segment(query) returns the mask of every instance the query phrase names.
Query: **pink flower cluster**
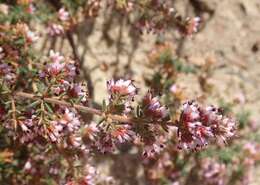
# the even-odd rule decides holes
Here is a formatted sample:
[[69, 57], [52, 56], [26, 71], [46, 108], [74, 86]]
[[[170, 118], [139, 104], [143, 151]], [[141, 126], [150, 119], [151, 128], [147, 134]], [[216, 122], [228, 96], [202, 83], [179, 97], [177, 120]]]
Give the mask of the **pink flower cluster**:
[[62, 25], [54, 23], [50, 23], [47, 29], [47, 33], [51, 36], [59, 36], [64, 34], [65, 33], [64, 28]]
[[201, 179], [203, 182], [203, 184], [218, 185], [225, 185], [226, 183], [226, 178], [227, 168], [225, 164], [222, 164], [216, 161], [207, 158], [202, 161], [202, 168], [200, 174]]
[[207, 145], [211, 139], [221, 139], [224, 143], [228, 139], [234, 136], [235, 126], [236, 128], [236, 122], [229, 118], [223, 116], [220, 110], [212, 106], [204, 108], [200, 107], [193, 102], [187, 102], [183, 104], [182, 110], [178, 124], [178, 133], [179, 143], [178, 148], [183, 149], [199, 149]]
[[59, 95], [63, 93], [66, 93], [69, 97], [74, 98], [80, 98], [81, 103], [82, 102], [86, 102], [87, 100], [87, 88], [85, 84], [75, 82], [75, 78], [78, 74], [78, 70], [75, 61], [69, 58], [66, 58], [58, 53], [60, 52], [55, 52], [51, 49], [48, 59], [40, 73], [40, 78], [45, 79], [47, 78], [52, 83], [50, 91], [55, 95]]
[[15, 69], [12, 67], [13, 66], [5, 63], [2, 63], [0, 60], [0, 77], [3, 77], [3, 83], [11, 84], [15, 83], [15, 82], [17, 78], [17, 74], [16, 76]]
[[34, 110], [29, 111], [24, 114], [25, 119], [22, 119], [18, 120], [18, 124], [21, 131], [22, 132], [18, 132], [20, 142], [22, 143], [33, 142], [36, 137], [41, 138], [39, 137], [45, 138], [53, 142], [61, 142], [66, 136], [70, 136], [75, 134], [79, 131], [81, 124], [79, 117], [78, 118], [76, 110], [61, 107], [57, 110], [56, 111], [58, 117], [56, 119], [45, 122], [44, 121], [39, 119]]

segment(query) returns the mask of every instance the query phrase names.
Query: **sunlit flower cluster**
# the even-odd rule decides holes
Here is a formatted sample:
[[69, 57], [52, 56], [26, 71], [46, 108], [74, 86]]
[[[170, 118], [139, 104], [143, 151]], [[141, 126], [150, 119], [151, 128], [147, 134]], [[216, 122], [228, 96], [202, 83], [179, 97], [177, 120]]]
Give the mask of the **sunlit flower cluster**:
[[179, 122], [178, 123], [178, 133], [179, 143], [178, 147], [181, 149], [199, 149], [208, 145], [209, 141], [215, 138], [223, 141], [224, 143], [228, 139], [234, 136], [235, 126], [236, 128], [236, 122], [229, 118], [223, 116], [220, 110], [212, 106], [205, 108], [200, 107], [194, 102], [185, 102], [183, 106]]

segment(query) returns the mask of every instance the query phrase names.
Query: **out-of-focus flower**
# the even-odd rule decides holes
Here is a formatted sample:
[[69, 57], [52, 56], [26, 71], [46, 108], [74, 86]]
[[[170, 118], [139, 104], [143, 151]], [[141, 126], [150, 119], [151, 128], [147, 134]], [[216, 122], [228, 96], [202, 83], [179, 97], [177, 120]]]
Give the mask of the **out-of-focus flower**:
[[199, 149], [207, 145], [211, 139], [221, 139], [224, 143], [228, 139], [234, 136], [235, 127], [236, 122], [230, 118], [224, 117], [220, 111], [214, 107], [210, 106], [206, 108], [199, 107], [198, 105], [193, 102], [187, 102], [183, 104], [182, 112], [178, 124], [178, 131], [179, 143], [178, 148], [183, 149]]
[[91, 124], [85, 125], [85, 126], [83, 130], [83, 137], [90, 140], [95, 141], [95, 137], [96, 138], [99, 131], [99, 128], [98, 128], [96, 123], [94, 122], [89, 123]]
[[64, 29], [62, 25], [53, 23], [49, 25], [47, 29], [48, 34], [51, 36], [56, 36], [63, 35], [64, 33]]
[[178, 85], [174, 84], [172, 85], [171, 85], [170, 89], [169, 89], [171, 93], [172, 93], [174, 97], [180, 100], [183, 100], [185, 96], [183, 92], [183, 89], [185, 89], [181, 87]]
[[1, 3], [0, 6], [0, 13], [3, 13], [4, 15], [8, 15], [9, 11], [9, 9], [8, 5]]
[[39, 38], [40, 37], [36, 34], [35, 33], [35, 32], [29, 30], [26, 32], [26, 36], [28, 40], [28, 41], [32, 43], [37, 41]]
[[65, 68], [65, 72], [67, 77], [72, 79], [79, 73], [78, 71], [76, 62], [74, 60], [70, 60], [70, 58], [66, 63]]
[[61, 21], [67, 21], [69, 18], [69, 12], [66, 11], [65, 8], [61, 8], [58, 13], [58, 16]]
[[150, 92], [149, 91], [143, 99], [143, 109], [144, 115], [156, 121], [157, 120], [161, 120], [167, 117], [168, 115], [168, 111], [166, 106], [162, 106], [160, 102], [158, 97], [153, 97], [152, 93]]
[[250, 142], [246, 143], [243, 147], [243, 149], [245, 153], [245, 159], [247, 164], [251, 164], [251, 165], [255, 164], [255, 162], [260, 160], [260, 145], [254, 142]]
[[137, 93], [137, 88], [136, 88], [131, 80], [125, 80], [121, 79], [116, 81], [112, 80], [107, 81], [107, 88], [109, 93], [111, 97], [112, 100], [114, 96], [118, 96], [127, 97], [130, 99], [134, 98], [134, 97]]
[[13, 84], [16, 80], [17, 79], [17, 75], [16, 75], [12, 66], [13, 65], [9, 65], [4, 63], [2, 65], [0, 62], [0, 77], [3, 77], [3, 80], [7, 82], [9, 84]]
[[239, 93], [235, 95], [234, 102], [240, 104], [245, 104], [246, 100], [246, 98], [244, 94], [245, 93]]
[[49, 63], [45, 66], [45, 70], [49, 75], [54, 76], [55, 76], [61, 72], [61, 70], [63, 70], [65, 66], [64, 59], [64, 57], [60, 55], [60, 53], [59, 52], [55, 52], [52, 50], [51, 49], [49, 57], [51, 61], [51, 63]]
[[27, 9], [27, 12], [30, 14], [34, 14], [36, 10], [36, 9], [33, 3], [30, 3]]
[[52, 142], [60, 142], [60, 141], [62, 137], [62, 133], [61, 133], [63, 129], [63, 125], [60, 122], [56, 121], [51, 121], [48, 123], [50, 123], [47, 128], [47, 134], [49, 138]]
[[87, 93], [86, 86], [83, 84], [75, 83], [77, 84], [73, 84], [70, 89], [69, 92], [69, 94], [73, 97], [80, 98], [81, 100], [81, 102], [86, 102], [87, 100]]
[[226, 183], [226, 172], [227, 170], [225, 164], [217, 163], [219, 162], [207, 158], [202, 161], [202, 168], [200, 172], [199, 171], [201, 180], [204, 184], [217, 185], [225, 185]]
[[158, 142], [157, 142], [155, 143], [154, 143], [150, 145], [145, 145], [143, 151], [144, 149], [143, 153], [143, 157], [146, 158], [152, 158], [157, 154], [158, 154], [164, 149], [164, 145]]
[[186, 19], [185, 28], [182, 30], [181, 31], [184, 35], [191, 36], [195, 33], [198, 32], [198, 28], [200, 24], [201, 20], [201, 18], [199, 17], [195, 17], [193, 18], [188, 18]]

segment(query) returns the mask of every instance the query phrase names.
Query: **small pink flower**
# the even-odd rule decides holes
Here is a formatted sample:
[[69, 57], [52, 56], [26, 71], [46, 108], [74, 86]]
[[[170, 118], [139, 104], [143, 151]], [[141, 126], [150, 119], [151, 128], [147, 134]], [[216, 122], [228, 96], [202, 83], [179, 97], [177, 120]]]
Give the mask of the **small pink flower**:
[[121, 126], [117, 128], [111, 132], [112, 136], [115, 138], [121, 143], [132, 140], [132, 138], [133, 138], [135, 134], [130, 128], [128, 125], [123, 125], [125, 126]]
[[48, 131], [47, 132], [48, 136], [52, 142], [60, 142], [61, 138], [62, 138], [62, 134], [61, 133], [63, 129], [63, 126], [57, 121], [50, 121], [50, 124], [48, 128], [47, 127]]
[[64, 114], [62, 114], [61, 118], [58, 122], [62, 124], [64, 127], [68, 128], [69, 131], [72, 132], [79, 129], [80, 125], [80, 121], [78, 117], [77, 117], [75, 112], [71, 111], [67, 108], [66, 107]]
[[55, 52], [52, 50], [51, 49], [49, 57], [51, 61], [51, 63], [47, 64], [46, 67], [46, 71], [49, 75], [54, 76], [60, 73], [64, 68], [65, 67], [64, 58], [65, 57], [61, 56], [59, 52]]
[[61, 8], [58, 13], [58, 16], [61, 21], [67, 21], [69, 18], [69, 13], [63, 8]]
[[191, 36], [195, 33], [198, 32], [198, 28], [200, 24], [201, 20], [200, 17], [197, 17], [193, 18], [188, 18], [186, 19], [184, 27], [179, 28], [181, 29], [180, 32], [185, 35], [187, 36]]
[[91, 122], [90, 124], [86, 125], [85, 124], [84, 131], [84, 138], [91, 139], [89, 140], [95, 141], [95, 137], [96, 138], [99, 131], [100, 131], [95, 122]]
[[35, 32], [28, 30], [26, 33], [27, 40], [31, 43], [36, 42], [39, 38], [39, 36], [35, 34]]
[[51, 36], [55, 36], [62, 35], [64, 34], [64, 30], [63, 26], [58, 24], [53, 23], [49, 25], [47, 29], [48, 34]]
[[74, 83], [70, 89], [69, 94], [73, 97], [81, 98], [81, 102], [86, 102], [87, 100], [87, 93], [86, 86], [85, 86], [82, 84], [76, 83], [75, 85]]
[[226, 184], [225, 181], [226, 169], [227, 171], [225, 164], [218, 163], [217, 161], [210, 159], [206, 158], [208, 159], [203, 160], [202, 163], [202, 169], [200, 173], [203, 181], [206, 184], [222, 185]]
[[146, 158], [154, 158], [156, 154], [158, 154], [164, 149], [164, 145], [158, 142], [157, 142], [155, 143], [154, 143], [150, 145], [146, 145], [143, 150], [144, 150], [143, 153], [143, 157]]
[[34, 14], [36, 10], [35, 5], [34, 7], [33, 3], [30, 3], [28, 8], [27, 11], [29, 14]]
[[8, 84], [12, 84], [15, 83], [16, 79], [17, 79], [17, 75], [16, 75], [12, 66], [4, 63], [5, 64], [1, 64], [0, 62], [0, 76], [3, 76], [4, 82], [5, 80]]
[[78, 68], [77, 70], [76, 64], [74, 60], [70, 60], [66, 62], [65, 69], [66, 77], [71, 78], [73, 79], [78, 73]]
[[143, 101], [144, 112], [145, 116], [152, 118], [154, 120], [161, 120], [167, 117], [168, 115], [168, 111], [166, 106], [162, 106], [160, 102], [158, 97], [153, 97], [152, 93], [150, 92], [148, 92], [144, 98]]
[[117, 95], [119, 96], [133, 98], [137, 93], [137, 89], [134, 85], [131, 80], [125, 80], [121, 79], [116, 81], [112, 80], [107, 81], [107, 87], [108, 91], [112, 98], [113, 98], [113, 96]]

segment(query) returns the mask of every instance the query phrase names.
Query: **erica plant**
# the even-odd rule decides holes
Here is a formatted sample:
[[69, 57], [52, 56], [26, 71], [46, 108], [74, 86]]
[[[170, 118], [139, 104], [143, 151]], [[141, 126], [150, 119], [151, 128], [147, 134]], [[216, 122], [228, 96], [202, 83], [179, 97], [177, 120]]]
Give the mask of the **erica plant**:
[[[183, 178], [183, 170], [197, 168], [198, 181], [205, 180], [205, 184], [224, 184], [227, 178], [224, 172], [227, 168], [226, 164], [211, 159], [207, 156], [201, 158], [206, 150], [226, 150], [222, 147], [229, 145], [237, 134], [237, 121], [231, 113], [227, 113], [221, 108], [211, 105], [199, 100], [191, 100], [184, 95], [185, 88], [177, 84], [178, 74], [197, 73], [200, 69], [181, 61], [172, 53], [173, 49], [168, 42], [158, 42], [154, 48], [148, 56], [149, 64], [145, 67], [152, 69], [152, 73], [148, 75], [143, 74], [142, 84], [132, 75], [116, 75], [102, 82], [105, 92], [105, 98], [97, 103], [94, 97], [95, 82], [91, 79], [90, 70], [84, 73], [84, 59], [79, 54], [80, 47], [75, 40], [79, 28], [86, 22], [94, 21], [104, 10], [108, 10], [115, 14], [127, 17], [129, 27], [137, 30], [136, 34], [137, 39], [146, 33], [163, 34], [168, 30], [175, 30], [180, 37], [186, 37], [190, 38], [198, 31], [201, 21], [200, 17], [192, 17], [183, 18], [177, 12], [172, 1], [148, 0], [139, 1], [121, 0], [107, 0], [50, 1], [16, 0], [1, 4], [0, 45], [0, 162], [0, 183], [15, 184], [51, 184], [74, 185], [105, 184], [119, 184], [118, 179], [110, 174], [103, 173], [99, 161], [108, 157], [133, 153], [138, 157], [137, 165], [141, 165], [146, 184], [164, 184], [163, 179], [172, 184], [189, 182], [190, 174]], [[247, 144], [245, 150], [257, 160], [257, 145]], [[68, 52], [62, 52], [54, 46], [58, 39], [67, 44]], [[51, 44], [49, 49], [38, 47], [50, 40]], [[108, 71], [113, 67], [103, 63], [103, 71]]]

